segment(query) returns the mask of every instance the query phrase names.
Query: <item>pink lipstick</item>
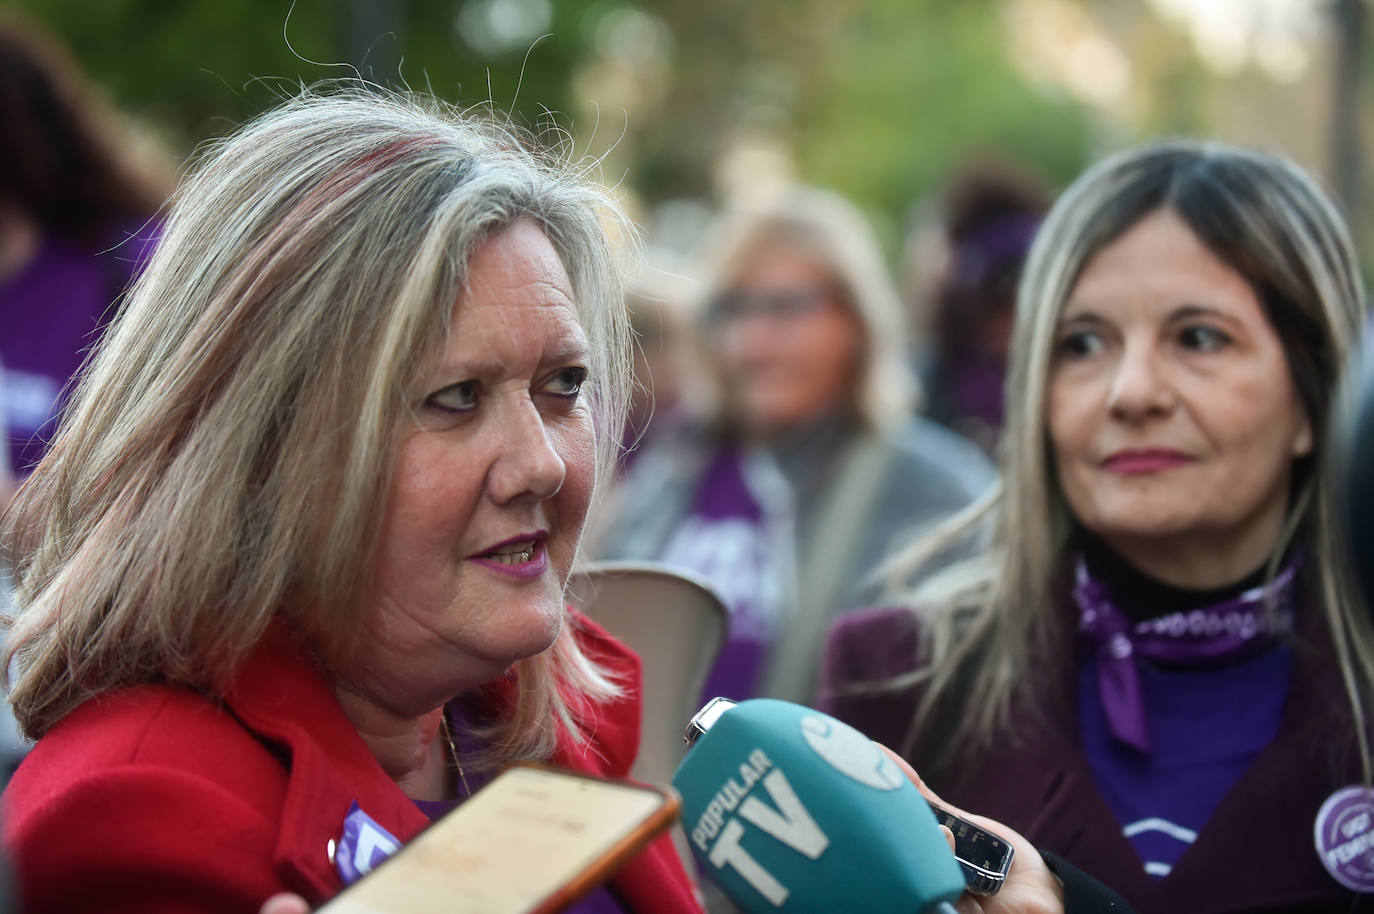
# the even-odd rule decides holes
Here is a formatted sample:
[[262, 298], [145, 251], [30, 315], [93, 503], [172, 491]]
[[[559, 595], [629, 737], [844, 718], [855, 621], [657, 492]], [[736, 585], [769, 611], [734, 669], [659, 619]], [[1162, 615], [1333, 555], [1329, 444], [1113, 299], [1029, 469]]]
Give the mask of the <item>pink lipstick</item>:
[[1182, 452], [1161, 448], [1121, 450], [1112, 454], [1102, 461], [1102, 466], [1109, 471], [1122, 475], [1138, 475], [1162, 472], [1182, 466], [1193, 462], [1193, 458]]
[[471, 561], [509, 577], [525, 580], [539, 578], [549, 566], [546, 545], [547, 531], [540, 530], [507, 539], [470, 556]]

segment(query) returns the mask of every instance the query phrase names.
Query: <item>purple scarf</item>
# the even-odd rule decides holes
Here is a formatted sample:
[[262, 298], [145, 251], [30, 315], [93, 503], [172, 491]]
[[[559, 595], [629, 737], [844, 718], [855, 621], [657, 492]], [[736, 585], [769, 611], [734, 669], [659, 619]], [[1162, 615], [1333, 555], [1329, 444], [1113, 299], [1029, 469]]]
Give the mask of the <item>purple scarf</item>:
[[[1240, 659], [1272, 646], [1280, 635], [1291, 631], [1293, 622], [1293, 583], [1299, 563], [1295, 558], [1270, 581], [1219, 603], [1187, 612], [1175, 613], [1135, 624], [1114, 604], [1105, 585], [1091, 576], [1081, 556], [1076, 563], [1073, 595], [1080, 611], [1079, 632], [1096, 653], [1098, 662], [1098, 685], [1112, 736], [1146, 754], [1152, 751], [1135, 657], [1175, 665], [1210, 665]], [[1265, 612], [1267, 604], [1272, 600], [1276, 613]]]

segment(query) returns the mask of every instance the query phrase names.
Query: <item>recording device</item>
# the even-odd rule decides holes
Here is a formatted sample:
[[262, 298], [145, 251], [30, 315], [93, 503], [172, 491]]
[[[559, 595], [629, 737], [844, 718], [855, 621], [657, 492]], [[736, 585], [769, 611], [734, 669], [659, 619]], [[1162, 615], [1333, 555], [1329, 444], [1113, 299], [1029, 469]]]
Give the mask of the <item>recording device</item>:
[[963, 873], [967, 890], [975, 894], [986, 896], [996, 894], [1005, 882], [1013, 859], [1013, 847], [1003, 839], [958, 816], [936, 803], [927, 801], [939, 824], [950, 829], [955, 841], [954, 852], [955, 858]]
[[[787, 702], [761, 698], [738, 703], [717, 697], [690, 721], [686, 738], [692, 747], [672, 778], [683, 799], [683, 824], [690, 846], [705, 870], [742, 911], [790, 914], [842, 911], [859, 914], [946, 912], [966, 888], [966, 879], [929, 805], [903, 771], [866, 736], [828, 715]], [[978, 845], [972, 864], [993, 863], [982, 886], [996, 888], [1010, 863], [1010, 847], [961, 819], [955, 822], [984, 836], [975, 840], [967, 829], [963, 840]], [[993, 839], [1007, 852], [1000, 856], [991, 848]]]
[[391, 857], [320, 909], [320, 914], [549, 914], [562, 910], [608, 878], [676, 819], [680, 799], [670, 790], [596, 778], [542, 766], [522, 764], [509, 768], [461, 805], [430, 826]]

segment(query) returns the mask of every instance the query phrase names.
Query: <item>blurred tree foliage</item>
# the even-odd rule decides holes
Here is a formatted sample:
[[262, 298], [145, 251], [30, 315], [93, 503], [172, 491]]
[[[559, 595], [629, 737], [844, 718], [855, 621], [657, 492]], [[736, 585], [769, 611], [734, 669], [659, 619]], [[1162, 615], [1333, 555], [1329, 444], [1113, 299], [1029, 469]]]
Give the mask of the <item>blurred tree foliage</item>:
[[[11, 4], [43, 22], [67, 42], [79, 62], [118, 107], [151, 124], [182, 151], [195, 141], [224, 132], [248, 115], [270, 104], [276, 90], [251, 82], [256, 77], [318, 78], [325, 71], [300, 63], [282, 38], [287, 3], [185, 3], [163, 0], [10, 0]], [[341, 33], [337, 4], [329, 0], [301, 0], [291, 17], [290, 38], [298, 53], [314, 58], [340, 60]]]
[[801, 177], [848, 192], [888, 227], [896, 227], [910, 203], [935, 187], [966, 155], [991, 151], [1017, 158], [1057, 183], [1073, 176], [1088, 155], [1089, 117], [1077, 103], [1028, 84], [1009, 63], [996, 0], [645, 0], [636, 6], [624, 0], [300, 0], [233, 0], [221, 4], [157, 0], [9, 0], [58, 32], [119, 107], [153, 123], [180, 153], [270, 105], [296, 82], [349, 75], [354, 64], [375, 81], [425, 88], [456, 102], [493, 101], [526, 125], [548, 120], [547, 110], [576, 137], [579, 149], [601, 151], [618, 141], [611, 161], [646, 203], [681, 197], [710, 198], [715, 191], [714, 162], [744, 130], [765, 134], [791, 148]]
[[872, 0], [846, 19], [837, 33], [828, 83], [798, 114], [802, 170], [820, 182], [843, 187], [872, 211], [885, 212], [928, 193], [971, 157], [991, 156], [1014, 160], [1056, 185], [1067, 183], [1081, 170], [1090, 151], [1089, 116], [1079, 102], [1028, 83], [1009, 60], [999, 14], [1001, 4], [985, 0]]
[[[521, 35], [518, 45], [479, 52], [463, 40], [458, 20], [465, 7], [501, 4], [428, 0], [236, 0], [222, 3], [187, 3], [163, 0], [9, 0], [64, 38], [90, 75], [105, 88], [116, 104], [161, 126], [174, 141], [184, 144], [219, 134], [271, 104], [298, 83], [362, 74], [380, 83], [430, 89], [450, 101], [475, 103], [487, 99], [489, 88], [498, 106], [510, 106], [530, 42]], [[518, 114], [532, 124], [540, 111], [537, 100], [557, 110], [567, 102], [569, 75], [586, 52], [580, 15], [596, 1], [532, 4], [548, 13], [543, 31], [554, 35], [538, 44], [524, 72]], [[360, 38], [353, 34], [355, 23], [379, 25], [378, 32]]]

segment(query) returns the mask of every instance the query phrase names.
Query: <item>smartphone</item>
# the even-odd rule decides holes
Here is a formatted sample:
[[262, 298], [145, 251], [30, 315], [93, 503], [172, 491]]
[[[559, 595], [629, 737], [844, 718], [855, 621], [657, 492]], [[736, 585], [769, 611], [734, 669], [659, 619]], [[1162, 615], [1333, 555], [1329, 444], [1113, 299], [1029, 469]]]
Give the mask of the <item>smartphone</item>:
[[992, 895], [999, 891], [1005, 881], [1013, 859], [1013, 849], [1008, 842], [932, 802], [930, 806], [940, 824], [949, 828], [954, 835], [956, 859], [963, 871], [968, 891], [981, 895]]
[[521, 764], [508, 768], [456, 809], [441, 818], [361, 880], [354, 883], [319, 910], [333, 914], [549, 914], [566, 908], [601, 883], [679, 817], [680, 798], [674, 790], [606, 780], [538, 765]]

